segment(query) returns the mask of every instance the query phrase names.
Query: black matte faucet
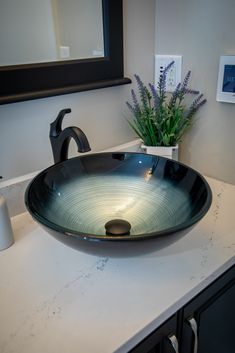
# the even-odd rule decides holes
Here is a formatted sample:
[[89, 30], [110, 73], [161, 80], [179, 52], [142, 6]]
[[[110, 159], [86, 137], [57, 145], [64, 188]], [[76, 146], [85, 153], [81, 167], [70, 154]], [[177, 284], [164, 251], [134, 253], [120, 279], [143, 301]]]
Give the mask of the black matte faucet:
[[66, 114], [71, 113], [71, 109], [62, 109], [59, 113], [55, 121], [50, 124], [50, 134], [49, 134], [54, 160], [55, 163], [62, 162], [68, 158], [68, 152], [69, 144], [72, 137], [75, 141], [78, 148], [78, 152], [84, 153], [90, 151], [90, 146], [86, 136], [82, 130], [77, 127], [71, 126], [73, 127], [68, 127], [63, 130], [61, 129], [63, 119]]

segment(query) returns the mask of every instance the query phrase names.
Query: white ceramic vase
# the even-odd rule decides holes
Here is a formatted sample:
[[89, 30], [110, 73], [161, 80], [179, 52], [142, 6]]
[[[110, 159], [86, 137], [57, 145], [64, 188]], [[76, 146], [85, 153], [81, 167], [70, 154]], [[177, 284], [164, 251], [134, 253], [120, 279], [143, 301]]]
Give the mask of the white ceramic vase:
[[178, 145], [170, 147], [154, 146], [147, 146], [142, 144], [141, 147], [145, 152], [145, 153], [155, 155], [161, 156], [178, 161]]

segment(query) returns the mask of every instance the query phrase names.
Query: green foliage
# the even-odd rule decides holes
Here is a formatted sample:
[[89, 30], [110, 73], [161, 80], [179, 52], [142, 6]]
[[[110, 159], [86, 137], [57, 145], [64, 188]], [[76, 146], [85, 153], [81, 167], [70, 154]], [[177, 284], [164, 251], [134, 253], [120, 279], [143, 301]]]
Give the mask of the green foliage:
[[[189, 71], [185, 77], [184, 81], [177, 86], [174, 92], [167, 94], [165, 89], [166, 83], [167, 73], [174, 62], [172, 62], [164, 71], [158, 83], [157, 89], [151, 84], [148, 85], [149, 89], [145, 86], [138, 75], [134, 75], [138, 86], [139, 99], [138, 100], [134, 90], [131, 91], [133, 104], [126, 102], [133, 115], [133, 119], [128, 121], [130, 126], [140, 138], [146, 146], [174, 146], [179, 143], [185, 131], [191, 126], [193, 117], [198, 110], [206, 101], [198, 91], [192, 90], [187, 88], [191, 72]], [[196, 96], [190, 106], [187, 108], [184, 102], [184, 99], [187, 94]]]

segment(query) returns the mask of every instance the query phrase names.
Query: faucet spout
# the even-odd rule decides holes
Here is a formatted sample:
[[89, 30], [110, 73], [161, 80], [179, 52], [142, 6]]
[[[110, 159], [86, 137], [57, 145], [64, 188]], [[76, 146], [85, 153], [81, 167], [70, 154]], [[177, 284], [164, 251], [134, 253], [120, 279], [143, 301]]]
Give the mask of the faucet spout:
[[88, 140], [84, 132], [80, 128], [72, 126], [73, 127], [68, 127], [63, 130], [61, 129], [63, 119], [66, 114], [71, 112], [71, 109], [65, 109], [60, 111], [55, 121], [51, 123], [50, 128], [50, 136], [49, 134], [53, 155], [55, 164], [68, 159], [68, 152], [69, 144], [72, 137], [77, 144], [78, 152], [82, 153], [87, 152], [91, 150]]

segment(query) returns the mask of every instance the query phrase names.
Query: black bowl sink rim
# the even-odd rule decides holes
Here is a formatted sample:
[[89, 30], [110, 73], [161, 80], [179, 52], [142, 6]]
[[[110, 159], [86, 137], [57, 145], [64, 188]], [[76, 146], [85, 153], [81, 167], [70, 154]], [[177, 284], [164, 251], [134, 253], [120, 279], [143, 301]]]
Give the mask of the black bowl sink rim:
[[206, 201], [199, 212], [188, 221], [183, 222], [180, 224], [173, 227], [154, 232], [149, 233], [125, 236], [109, 235], [99, 235], [86, 233], [73, 230], [67, 228], [50, 221], [31, 208], [29, 198], [30, 190], [36, 180], [56, 166], [58, 166], [70, 161], [85, 158], [88, 156], [111, 155], [116, 153], [119, 154], [129, 154], [145, 156], [147, 154], [140, 152], [135, 152], [115, 151], [113, 152], [104, 152], [90, 153], [74, 157], [62, 162], [50, 166], [38, 173], [32, 180], [27, 187], [25, 193], [25, 204], [28, 211], [32, 217], [35, 220], [49, 231], [60, 233], [63, 236], [76, 238], [80, 240], [96, 242], [103, 242], [107, 241], [116, 242], [114, 241], [123, 242], [138, 241], [140, 240], [151, 239], [180, 232], [194, 226], [197, 222], [203, 218], [210, 208], [212, 201], [212, 191], [206, 179], [196, 170], [181, 162], [172, 160], [164, 157], [148, 154], [148, 156], [155, 157], [175, 163], [188, 169], [197, 175], [202, 181], [205, 187], [207, 195]]

